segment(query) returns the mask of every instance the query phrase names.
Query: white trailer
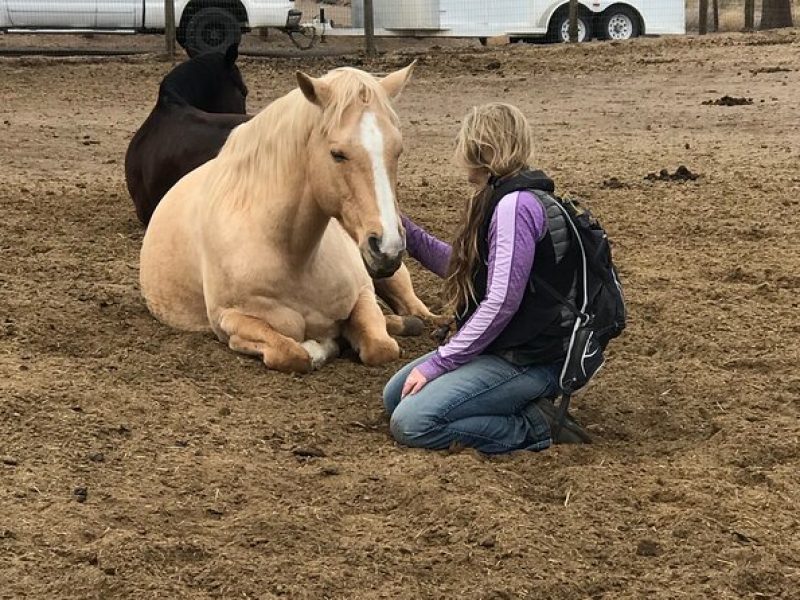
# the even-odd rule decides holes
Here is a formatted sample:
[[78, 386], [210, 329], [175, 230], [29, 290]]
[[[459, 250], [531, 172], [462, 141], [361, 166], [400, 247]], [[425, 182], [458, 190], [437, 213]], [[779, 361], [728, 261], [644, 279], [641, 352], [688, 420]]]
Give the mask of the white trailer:
[[[473, 37], [481, 39], [497, 36], [508, 36], [513, 39], [529, 39], [545, 37], [553, 41], [568, 41], [568, 0], [373, 0], [375, 36], [434, 37]], [[685, 34], [685, 0], [580, 0], [578, 14], [579, 41], [593, 38], [608, 39], [628, 39], [642, 35]], [[364, 17], [363, 0], [351, 0], [351, 25], [342, 27], [335, 23], [326, 27], [326, 35], [363, 35]]]

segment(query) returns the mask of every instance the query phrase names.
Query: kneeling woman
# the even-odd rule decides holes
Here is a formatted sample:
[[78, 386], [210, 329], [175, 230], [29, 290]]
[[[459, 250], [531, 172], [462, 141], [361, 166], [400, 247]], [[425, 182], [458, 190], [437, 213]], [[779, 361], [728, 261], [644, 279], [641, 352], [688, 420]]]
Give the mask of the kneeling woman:
[[[570, 248], [567, 224], [555, 214], [549, 215], [533, 190], [554, 192], [554, 184], [544, 173], [527, 168], [532, 154], [532, 138], [526, 118], [518, 109], [508, 104], [494, 103], [474, 108], [465, 119], [457, 142], [456, 159], [466, 168], [468, 179], [478, 190], [467, 203], [462, 222], [452, 246], [432, 236], [405, 217], [408, 252], [431, 271], [445, 279], [445, 290], [456, 315], [457, 332], [439, 349], [408, 364], [390, 379], [383, 394], [393, 436], [404, 445], [442, 450], [456, 443], [488, 453], [545, 449], [552, 443], [551, 426], [555, 415], [552, 400], [558, 393], [558, 379], [571, 329], [570, 314], [563, 314], [561, 305], [547, 294], [537, 294], [531, 282], [535, 274], [566, 296], [573, 294], [578, 263]], [[581, 443], [590, 439], [575, 421], [568, 419], [557, 441]]]

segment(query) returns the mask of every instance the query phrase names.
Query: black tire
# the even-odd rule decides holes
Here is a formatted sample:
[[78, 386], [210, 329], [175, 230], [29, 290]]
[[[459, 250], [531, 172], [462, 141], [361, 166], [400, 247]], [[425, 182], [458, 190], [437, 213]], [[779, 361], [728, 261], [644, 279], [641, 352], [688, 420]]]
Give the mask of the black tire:
[[[565, 6], [555, 12], [550, 21], [546, 38], [548, 42], [568, 42], [569, 13]], [[579, 38], [578, 42], [582, 42], [591, 40], [593, 35], [592, 21], [591, 16], [584, 11], [579, 10], [578, 16]]]
[[242, 34], [242, 26], [234, 14], [225, 9], [217, 7], [208, 7], [200, 10], [190, 17], [185, 29], [185, 42], [182, 42], [190, 56], [212, 51], [224, 52], [230, 45], [240, 43]]
[[619, 5], [610, 7], [601, 15], [599, 32], [600, 38], [608, 40], [625, 40], [637, 37], [641, 34], [640, 18], [636, 11], [626, 6]]

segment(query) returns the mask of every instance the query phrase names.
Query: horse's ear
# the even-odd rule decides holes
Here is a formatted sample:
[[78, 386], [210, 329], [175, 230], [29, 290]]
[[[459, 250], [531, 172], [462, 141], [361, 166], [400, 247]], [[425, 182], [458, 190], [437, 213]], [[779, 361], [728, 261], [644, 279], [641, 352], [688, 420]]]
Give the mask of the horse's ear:
[[238, 57], [238, 51], [239, 43], [233, 43], [226, 49], [225, 56], [225, 60], [227, 65], [232, 66], [236, 61]]
[[397, 99], [410, 79], [417, 61], [415, 60], [410, 64], [404, 68], [389, 74], [379, 81], [389, 97], [393, 99]]
[[330, 99], [330, 88], [328, 84], [319, 79], [313, 78], [300, 71], [296, 71], [296, 75], [299, 87], [308, 101], [322, 108], [325, 107]]

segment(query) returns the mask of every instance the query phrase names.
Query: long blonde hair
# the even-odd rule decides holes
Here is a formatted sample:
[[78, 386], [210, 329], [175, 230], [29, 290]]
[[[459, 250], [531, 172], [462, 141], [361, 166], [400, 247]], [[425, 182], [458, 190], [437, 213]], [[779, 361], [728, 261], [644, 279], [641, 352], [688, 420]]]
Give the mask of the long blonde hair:
[[[519, 109], [509, 104], [496, 102], [475, 107], [466, 115], [457, 139], [455, 155], [456, 161], [463, 167], [471, 169], [487, 169], [491, 178], [502, 178], [516, 174], [528, 166], [533, 154], [533, 140], [527, 119]], [[492, 186], [488, 183], [470, 198], [465, 207], [460, 225], [453, 243], [449, 274], [445, 284], [445, 294], [451, 309], [460, 314], [464, 312], [471, 302], [477, 303], [473, 282], [473, 277], [479, 257], [478, 242], [481, 225], [486, 217], [492, 195]]]

